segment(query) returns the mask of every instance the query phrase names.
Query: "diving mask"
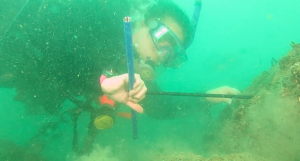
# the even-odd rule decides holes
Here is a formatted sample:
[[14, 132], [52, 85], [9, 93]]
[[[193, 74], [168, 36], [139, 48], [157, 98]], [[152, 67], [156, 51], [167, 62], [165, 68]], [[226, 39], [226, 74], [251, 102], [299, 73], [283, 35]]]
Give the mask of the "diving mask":
[[183, 63], [187, 61], [187, 57], [183, 45], [177, 36], [165, 25], [163, 23], [152, 20], [148, 21], [148, 25], [150, 28], [149, 32], [155, 46], [158, 51], [159, 57], [159, 61], [166, 66], [169, 66], [173, 68], [179, 68]]

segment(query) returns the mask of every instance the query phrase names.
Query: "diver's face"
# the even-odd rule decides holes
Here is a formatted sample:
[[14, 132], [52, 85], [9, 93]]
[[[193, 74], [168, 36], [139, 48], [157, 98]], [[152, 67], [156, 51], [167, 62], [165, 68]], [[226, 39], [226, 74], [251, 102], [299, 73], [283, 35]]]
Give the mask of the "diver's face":
[[[159, 64], [158, 59], [159, 61], [159, 56], [158, 51], [155, 46], [152, 40], [151, 36], [149, 32], [150, 28], [144, 23], [142, 23], [139, 28], [137, 32], [133, 34], [133, 43], [136, 50], [139, 53], [140, 57], [141, 58], [145, 60], [149, 57], [153, 59], [151, 60], [154, 60], [157, 66]], [[183, 31], [181, 27], [172, 19], [174, 18], [165, 18], [162, 22], [167, 26], [174, 32], [181, 42], [183, 42]]]

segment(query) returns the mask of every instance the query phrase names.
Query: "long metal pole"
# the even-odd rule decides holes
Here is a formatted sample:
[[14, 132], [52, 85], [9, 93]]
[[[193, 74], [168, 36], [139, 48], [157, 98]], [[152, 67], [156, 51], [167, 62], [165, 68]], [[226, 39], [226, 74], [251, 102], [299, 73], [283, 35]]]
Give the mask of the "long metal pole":
[[[129, 90], [132, 90], [135, 82], [134, 71], [134, 62], [133, 53], [132, 34], [132, 28], [131, 21], [130, 17], [125, 17], [123, 20], [124, 32], [126, 48], [127, 64], [129, 79]], [[133, 138], [136, 139], [138, 138], [137, 119], [137, 116], [135, 111], [133, 110], [131, 110], [132, 114], [133, 133]]]

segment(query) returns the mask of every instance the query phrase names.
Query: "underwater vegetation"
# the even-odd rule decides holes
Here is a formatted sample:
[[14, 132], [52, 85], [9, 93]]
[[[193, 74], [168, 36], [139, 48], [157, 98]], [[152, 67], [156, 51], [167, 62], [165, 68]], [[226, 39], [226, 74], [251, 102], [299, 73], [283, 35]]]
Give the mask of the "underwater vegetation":
[[272, 67], [267, 71], [265, 71], [255, 78], [252, 83], [243, 93], [246, 94], [255, 94], [254, 98], [247, 100], [236, 100], [232, 107], [225, 107], [223, 114], [215, 124], [215, 131], [212, 135], [211, 139], [206, 140], [206, 149], [212, 153], [224, 154], [228, 154], [245, 152], [271, 160], [289, 161], [300, 160], [300, 145], [298, 144], [300, 141], [300, 82], [300, 44], [291, 43], [292, 49], [278, 61], [272, 59]]

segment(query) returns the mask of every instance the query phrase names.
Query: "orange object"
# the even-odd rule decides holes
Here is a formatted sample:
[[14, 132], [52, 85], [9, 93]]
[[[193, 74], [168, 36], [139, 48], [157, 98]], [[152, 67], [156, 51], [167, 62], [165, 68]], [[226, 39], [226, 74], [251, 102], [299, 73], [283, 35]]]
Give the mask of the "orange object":
[[131, 113], [121, 112], [117, 112], [117, 114], [119, 117], [128, 118], [126, 119], [131, 119], [132, 118], [132, 114]]
[[115, 102], [113, 99], [109, 99], [106, 95], [102, 95], [99, 99], [100, 104], [102, 105], [107, 104], [112, 106], [113, 108], [115, 104]]

